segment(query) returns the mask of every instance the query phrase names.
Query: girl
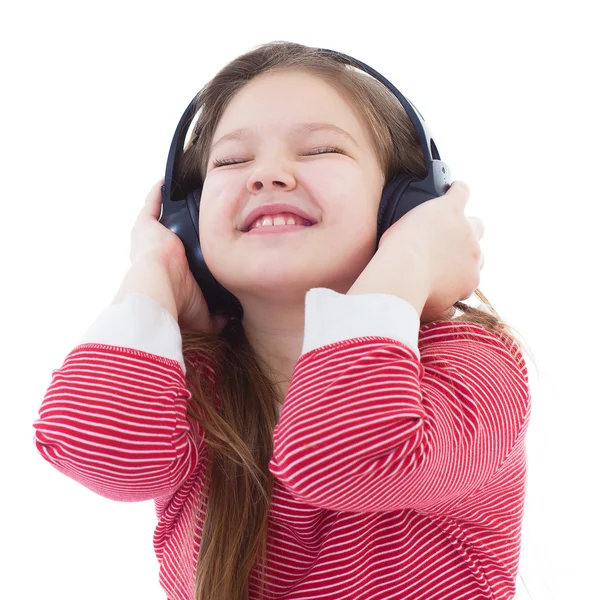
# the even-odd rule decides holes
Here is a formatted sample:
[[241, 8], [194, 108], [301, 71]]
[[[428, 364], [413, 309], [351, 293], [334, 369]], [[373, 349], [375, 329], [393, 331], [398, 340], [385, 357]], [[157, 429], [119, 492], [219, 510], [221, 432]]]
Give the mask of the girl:
[[498, 316], [461, 303], [479, 289], [483, 223], [464, 214], [470, 190], [456, 181], [445, 195], [412, 209], [385, 232], [376, 248], [378, 206], [384, 184], [401, 171], [423, 178], [426, 167], [413, 127], [400, 103], [379, 81], [303, 45], [279, 42], [263, 45], [231, 62], [199, 93], [195, 139], [186, 148], [178, 177], [185, 190], [202, 182], [199, 229], [204, 259], [216, 279], [239, 299], [245, 314], [240, 322], [226, 324], [210, 316], [202, 292], [190, 272], [181, 240], [159, 222], [162, 179], [149, 193], [132, 232], [131, 266], [113, 303], [100, 315], [54, 374], [34, 425], [37, 450], [56, 468], [101, 495], [121, 501], [155, 500], [158, 519], [154, 540], [163, 588], [170, 600], [245, 599], [510, 599], [515, 593], [526, 477], [525, 438], [531, 408], [527, 371], [519, 344]]

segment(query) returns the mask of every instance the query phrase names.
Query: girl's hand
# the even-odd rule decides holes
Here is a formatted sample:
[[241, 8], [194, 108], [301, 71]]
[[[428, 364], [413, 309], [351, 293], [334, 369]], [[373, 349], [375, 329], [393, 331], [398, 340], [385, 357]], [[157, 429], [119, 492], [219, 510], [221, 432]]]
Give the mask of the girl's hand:
[[382, 237], [379, 244], [385, 250], [404, 243], [412, 253], [419, 258], [420, 276], [425, 278], [428, 284], [428, 296], [420, 320], [424, 322], [436, 319], [453, 317], [455, 310], [453, 306], [456, 302], [469, 298], [479, 286], [480, 278], [480, 271], [483, 266], [483, 256], [479, 241], [483, 237], [485, 229], [483, 222], [478, 217], [467, 217], [464, 213], [470, 194], [469, 186], [461, 181], [454, 181], [445, 195], [425, 202], [411, 210], [389, 228]]
[[151, 189], [132, 229], [130, 258], [133, 266], [142, 262], [155, 264], [157, 270], [164, 269], [170, 282], [177, 310], [177, 320], [180, 325], [192, 330], [213, 334], [217, 333], [224, 327], [226, 320], [222, 317], [211, 317], [206, 300], [189, 268], [184, 246], [180, 238], [172, 231], [159, 222], [162, 200], [161, 188], [165, 178], [161, 178]]
[[484, 226], [481, 220], [475, 217], [466, 217], [464, 213], [470, 194], [468, 186], [460, 181], [455, 181], [445, 195], [425, 202], [411, 210], [389, 228], [381, 237], [376, 254], [354, 285], [355, 293], [394, 293], [408, 300], [421, 311], [420, 322], [451, 318], [455, 314], [454, 304], [470, 297], [479, 285], [483, 257], [479, 242], [484, 233]]

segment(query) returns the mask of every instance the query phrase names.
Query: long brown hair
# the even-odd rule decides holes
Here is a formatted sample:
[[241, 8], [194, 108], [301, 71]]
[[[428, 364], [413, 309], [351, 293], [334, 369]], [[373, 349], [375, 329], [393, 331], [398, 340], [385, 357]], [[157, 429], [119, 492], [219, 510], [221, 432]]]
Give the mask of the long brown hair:
[[[194, 596], [196, 600], [247, 600], [257, 586], [262, 597], [266, 584], [265, 565], [268, 517], [274, 480], [267, 467], [273, 453], [273, 433], [281, 402], [273, 380], [256, 356], [241, 325], [228, 338], [182, 330], [183, 352], [187, 367], [187, 384], [193, 395], [187, 410], [188, 418], [197, 420], [205, 432], [206, 454], [205, 482], [196, 516], [203, 521]], [[181, 160], [178, 176], [183, 188], [189, 190], [204, 181], [210, 145], [219, 120], [233, 96], [256, 75], [277, 70], [301, 70], [320, 77], [341, 91], [352, 107], [362, 115], [371, 131], [377, 157], [385, 175], [385, 182], [401, 171], [422, 178], [426, 172], [422, 151], [412, 124], [400, 103], [383, 84], [360, 70], [347, 66], [313, 48], [295, 43], [279, 41], [262, 45], [238, 57], [223, 68], [195, 97], [197, 120]], [[475, 323], [516, 343], [516, 338], [479, 289], [474, 292], [490, 311], [476, 309], [460, 301], [454, 306], [464, 314], [452, 319]], [[193, 539], [194, 531], [189, 531], [189, 539]]]

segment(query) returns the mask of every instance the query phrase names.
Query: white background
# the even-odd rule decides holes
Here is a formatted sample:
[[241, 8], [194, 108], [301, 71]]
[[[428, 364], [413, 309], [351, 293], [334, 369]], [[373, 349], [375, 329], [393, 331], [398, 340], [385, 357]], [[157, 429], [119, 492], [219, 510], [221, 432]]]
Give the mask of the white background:
[[[116, 503], [96, 495], [53, 469], [34, 449], [32, 426], [52, 374], [99, 312], [110, 303], [129, 264], [130, 230], [151, 185], [164, 174], [168, 150], [177, 122], [195, 93], [228, 61], [259, 44], [280, 39], [339, 50], [366, 62], [388, 78], [421, 111], [454, 178], [468, 182], [472, 193], [466, 214], [480, 216], [487, 228], [482, 243], [486, 260], [480, 288], [507, 322], [517, 328], [534, 353], [539, 372], [529, 363], [533, 394], [533, 413], [528, 439], [529, 475], [520, 572], [534, 600], [595, 598], [592, 581], [595, 530], [593, 514], [593, 362], [595, 357], [593, 307], [594, 210], [593, 23], [586, 14], [588, 2], [361, 2], [279, 2], [58, 2], [24, 2], [2, 9], [1, 151], [3, 216], [1, 226], [2, 374], [1, 378], [2, 536], [1, 597], [14, 599], [163, 600], [151, 539], [156, 521], [153, 503]], [[529, 598], [519, 581], [518, 598]]]

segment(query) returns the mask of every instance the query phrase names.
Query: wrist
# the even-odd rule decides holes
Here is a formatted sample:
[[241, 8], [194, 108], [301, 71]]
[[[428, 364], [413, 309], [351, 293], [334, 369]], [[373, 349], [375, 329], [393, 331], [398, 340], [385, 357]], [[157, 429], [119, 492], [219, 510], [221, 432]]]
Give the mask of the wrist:
[[136, 293], [150, 297], [167, 310], [177, 321], [178, 313], [175, 294], [170, 271], [166, 263], [159, 259], [151, 257], [143, 257], [133, 262], [125, 275], [117, 294], [112, 301], [112, 305], [119, 302], [129, 293]]
[[406, 249], [395, 252], [392, 247], [390, 255], [379, 248], [374, 256], [348, 291], [347, 295], [362, 294], [389, 294], [402, 298], [413, 306], [420, 317], [430, 294], [430, 289], [426, 272], [419, 257]]

